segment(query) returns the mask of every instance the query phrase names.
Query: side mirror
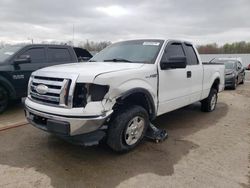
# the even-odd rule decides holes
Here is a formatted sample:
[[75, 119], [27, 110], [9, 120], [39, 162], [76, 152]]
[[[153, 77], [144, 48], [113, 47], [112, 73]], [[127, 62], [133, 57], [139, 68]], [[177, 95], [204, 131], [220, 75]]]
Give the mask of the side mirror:
[[160, 63], [161, 69], [165, 70], [163, 69], [173, 69], [182, 68], [186, 68], [187, 62], [187, 61], [186, 57], [176, 56], [172, 56], [174, 57], [169, 57], [171, 58], [167, 59], [167, 61], [161, 61], [161, 65]]
[[16, 59], [14, 61], [15, 64], [19, 64], [30, 63], [31, 61], [30, 55], [22, 55], [20, 56]]

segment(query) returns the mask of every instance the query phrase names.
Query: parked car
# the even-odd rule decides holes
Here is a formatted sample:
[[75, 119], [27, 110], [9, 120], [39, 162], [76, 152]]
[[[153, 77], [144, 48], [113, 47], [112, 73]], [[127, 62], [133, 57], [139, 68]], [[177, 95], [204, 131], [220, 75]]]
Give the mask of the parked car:
[[88, 63], [53, 66], [36, 71], [32, 75], [29, 82], [29, 89], [28, 96], [25, 101], [25, 109], [27, 120], [34, 126], [40, 129], [50, 132], [70, 141], [77, 142], [81, 141], [81, 145], [89, 145], [96, 144], [101, 140], [106, 138], [107, 144], [115, 151], [121, 152], [128, 151], [136, 147], [143, 138], [150, 122], [158, 116], [198, 101], [200, 101], [202, 111], [209, 112], [214, 111], [216, 107], [218, 93], [224, 89], [224, 76], [225, 66], [222, 64], [202, 64], [198, 53], [194, 46], [188, 42], [173, 40], [149, 40], [135, 40], [119, 42], [108, 47], [94, 56]]
[[87, 57], [89, 60], [92, 56], [86, 50], [78, 48], [74, 49], [70, 46], [64, 45], [53, 45], [38, 44], [34, 45], [18, 45], [10, 46], [0, 49], [0, 113], [2, 113], [7, 107], [10, 100], [18, 100], [22, 98], [27, 96], [27, 91], [28, 81], [30, 76], [33, 71], [49, 66], [54, 65], [68, 63], [74, 63], [85, 58], [86, 61]]
[[246, 68], [246, 70], [250, 70], [250, 63]]
[[228, 87], [234, 89], [239, 85], [237, 84], [244, 84], [245, 78], [245, 69], [242, 65], [242, 63], [240, 59], [238, 58], [217, 58], [219, 59], [214, 59], [213, 62], [224, 63], [225, 65], [225, 87]]

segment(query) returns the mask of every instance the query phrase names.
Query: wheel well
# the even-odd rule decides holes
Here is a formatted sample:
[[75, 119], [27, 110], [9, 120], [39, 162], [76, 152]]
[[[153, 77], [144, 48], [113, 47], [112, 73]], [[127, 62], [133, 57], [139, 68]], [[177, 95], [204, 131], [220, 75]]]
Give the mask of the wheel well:
[[151, 121], [153, 119], [155, 118], [155, 109], [154, 104], [152, 98], [151, 98], [146, 94], [142, 92], [135, 92], [137, 93], [132, 93], [124, 97], [121, 97], [117, 99], [117, 103], [114, 105], [113, 109], [115, 110], [120, 107], [122, 106], [131, 104], [140, 106], [147, 110], [148, 113]]
[[6, 91], [8, 94], [9, 96], [10, 92], [8, 89], [9, 88], [7, 88], [2, 84], [0, 82], [0, 87], [1, 87], [6, 90]]
[[212, 88], [216, 89], [218, 92], [219, 90], [220, 79], [218, 77], [216, 80], [215, 78], [214, 84], [213, 82]]
[[0, 77], [0, 86], [4, 88], [8, 93], [10, 99], [15, 99], [16, 96], [16, 92], [14, 88], [8, 80], [1, 76]]

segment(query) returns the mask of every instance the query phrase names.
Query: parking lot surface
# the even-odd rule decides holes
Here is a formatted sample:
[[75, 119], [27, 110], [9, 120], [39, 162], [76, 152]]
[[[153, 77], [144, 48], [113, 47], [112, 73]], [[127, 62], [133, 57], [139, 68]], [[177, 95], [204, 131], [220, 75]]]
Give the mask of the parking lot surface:
[[[85, 148], [69, 144], [54, 136], [33, 127], [29, 124], [16, 128], [0, 131], [0, 187], [123, 187], [219, 187], [235, 188], [240, 187], [246, 188], [250, 186], [249, 172], [250, 168], [249, 158], [250, 154], [250, 82], [239, 86], [236, 91], [227, 90], [220, 94], [216, 111], [209, 113], [201, 112], [199, 103], [180, 109], [157, 118], [154, 124], [168, 130], [169, 137], [165, 142], [157, 144], [146, 141], [130, 153], [119, 155], [112, 152], [105, 146], [98, 146]], [[0, 116], [1, 127], [15, 123], [25, 122], [21, 103], [12, 107], [4, 114]]]

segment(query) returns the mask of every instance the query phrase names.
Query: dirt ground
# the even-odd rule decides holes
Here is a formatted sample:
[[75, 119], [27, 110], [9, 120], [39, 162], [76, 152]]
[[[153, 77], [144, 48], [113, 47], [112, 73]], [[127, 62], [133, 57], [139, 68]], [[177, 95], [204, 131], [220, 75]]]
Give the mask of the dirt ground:
[[[234, 188], [241, 187], [245, 188], [250, 187], [250, 93], [250, 82], [238, 87], [236, 91], [227, 90], [220, 94], [217, 109], [211, 113], [204, 113], [200, 111], [200, 104], [198, 103], [167, 114], [156, 119], [155, 125], [167, 129], [170, 137], [164, 142], [159, 144], [146, 141], [133, 151], [123, 155], [117, 155], [104, 146], [84, 148], [66, 143], [54, 136], [39, 130], [29, 125], [3, 131], [0, 131], [0, 187], [95, 187], [181, 187], [198, 187], [219, 187]], [[22, 105], [15, 105], [6, 114], [0, 116], [0, 126], [16, 121], [20, 122], [24, 121]]]

